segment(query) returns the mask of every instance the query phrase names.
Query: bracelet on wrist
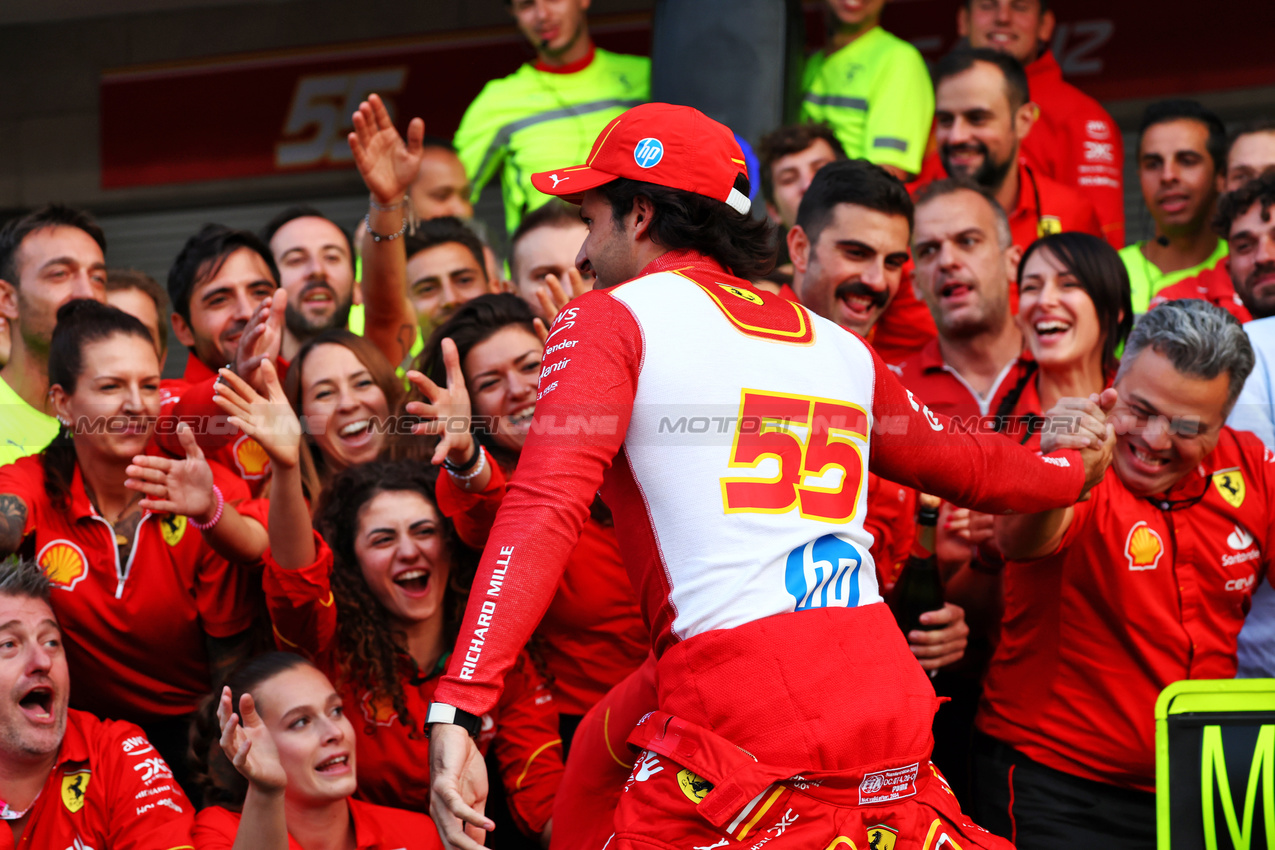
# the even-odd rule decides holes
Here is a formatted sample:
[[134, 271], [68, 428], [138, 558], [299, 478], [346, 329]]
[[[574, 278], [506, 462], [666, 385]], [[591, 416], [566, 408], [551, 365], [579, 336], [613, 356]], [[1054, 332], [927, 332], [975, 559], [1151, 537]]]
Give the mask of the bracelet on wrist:
[[473, 456], [472, 456], [462, 463], [458, 464], [454, 463], [448, 457], [444, 457], [443, 464], [450, 472], [457, 473], [465, 473], [475, 466], [479, 462], [482, 451], [482, 447], [475, 442], [474, 447], [476, 450]]
[[384, 205], [378, 202], [375, 196], [370, 194], [369, 197], [369, 205], [375, 210], [382, 212], [393, 212], [404, 208], [408, 202], [409, 198], [405, 193], [403, 199], [398, 202], [392, 204]]
[[485, 453], [481, 447], [478, 448], [478, 458], [471, 471], [463, 473], [458, 472], [448, 466], [448, 473], [457, 481], [462, 483], [466, 483], [472, 480], [482, 473], [486, 466]]
[[398, 232], [391, 234], [379, 234], [372, 229], [370, 222], [370, 212], [365, 215], [365, 223], [368, 235], [372, 237], [375, 242], [388, 241], [392, 241], [401, 237], [406, 233], [409, 225], [409, 220], [406, 214], [403, 218], [402, 226]]
[[191, 526], [202, 532], [211, 529], [219, 522], [223, 515], [225, 504], [224, 496], [219, 486], [213, 485], [213, 492], [216, 502], [216, 509], [211, 519], [205, 523], [200, 523], [192, 517], [188, 517], [188, 521]]

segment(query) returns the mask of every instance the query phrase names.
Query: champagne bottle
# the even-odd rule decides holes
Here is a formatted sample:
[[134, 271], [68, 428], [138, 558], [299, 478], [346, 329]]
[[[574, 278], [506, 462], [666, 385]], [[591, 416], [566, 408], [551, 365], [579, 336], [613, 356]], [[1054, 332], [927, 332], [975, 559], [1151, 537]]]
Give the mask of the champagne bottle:
[[941, 499], [927, 494], [920, 494], [918, 500], [916, 536], [911, 553], [894, 588], [891, 606], [899, 626], [905, 636], [912, 630], [930, 630], [938, 627], [921, 625], [919, 616], [926, 612], [940, 610], [944, 605], [944, 594], [942, 580], [934, 553], [937, 521]]

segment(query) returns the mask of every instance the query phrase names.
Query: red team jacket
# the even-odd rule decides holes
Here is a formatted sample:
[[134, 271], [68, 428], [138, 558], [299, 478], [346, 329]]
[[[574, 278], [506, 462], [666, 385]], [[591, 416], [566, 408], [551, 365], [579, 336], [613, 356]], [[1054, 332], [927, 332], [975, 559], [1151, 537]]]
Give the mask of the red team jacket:
[[1152, 308], [1168, 301], [1183, 299], [1201, 299], [1228, 311], [1241, 323], [1249, 322], [1253, 318], [1235, 291], [1226, 259], [1215, 266], [1160, 290], [1152, 299], [1149, 306]]
[[[435, 850], [442, 847], [435, 824], [427, 815], [417, 812], [377, 805], [350, 798], [348, 805], [354, 829], [357, 850]], [[195, 850], [231, 850], [236, 838], [241, 818], [240, 814], [219, 806], [211, 806], [202, 810], [196, 815], [193, 834]], [[301, 850], [300, 846], [289, 833], [288, 850]]]
[[[54, 766], [33, 807], [19, 846], [26, 850], [190, 850], [194, 808], [174, 779], [170, 768], [136, 725], [121, 721], [103, 721], [89, 713], [68, 709], [66, 729]], [[13, 835], [7, 824], [0, 828], [0, 850], [14, 850]]]
[[[379, 804], [428, 812], [430, 790], [428, 744], [422, 725], [440, 677], [434, 674], [418, 682], [411, 670], [404, 670], [403, 690], [412, 723], [403, 725], [392, 705], [374, 702], [371, 693], [350, 686], [341, 687], [342, 672], [336, 650], [337, 616], [329, 579], [334, 557], [331, 550], [316, 532], [315, 543], [318, 555], [314, 564], [295, 570], [282, 569], [267, 550], [264, 589], [279, 648], [308, 654], [338, 687], [357, 736], [358, 797]], [[500, 700], [484, 711], [477, 745], [484, 754], [492, 747], [499, 762], [512, 814], [522, 830], [540, 833], [549, 819], [562, 768], [557, 712], [552, 698], [524, 653], [519, 652]]]
[[[550, 601], [598, 487], [613, 512], [625, 563], [640, 599], [658, 658], [659, 707], [736, 743], [765, 764], [838, 769], [916, 763], [928, 757], [935, 694], [881, 599], [863, 520], [867, 467], [890, 479], [987, 511], [1038, 510], [1075, 501], [1084, 473], [1074, 452], [1041, 459], [998, 437], [954, 436], [898, 382], [860, 338], [775, 295], [759, 293], [701, 254], [670, 251], [627, 284], [584, 294], [558, 316], [548, 341], [574, 341], [546, 359], [541, 373], [535, 423], [483, 557], [455, 654], [434, 698], [481, 716], [499, 700], [500, 682]], [[735, 434], [691, 436], [723, 415]], [[881, 699], [861, 699], [865, 681]]]
[[[142, 722], [194, 712], [211, 685], [205, 636], [231, 637], [250, 627], [259, 610], [258, 575], [248, 567], [231, 564], [214, 552], [184, 517], [146, 512], [136, 530], [132, 553], [121, 563], [112, 527], [92, 507], [77, 465], [71, 487], [69, 512], [54, 508], [44, 491], [44, 455], [34, 455], [0, 468], [0, 492], [20, 496], [29, 508], [24, 533], [32, 539], [34, 556], [53, 583], [52, 607], [62, 626], [69, 667], [73, 678], [72, 704], [100, 715]], [[228, 499], [247, 496], [243, 482], [214, 464], [214, 477]]]
[[1100, 222], [1102, 235], [1117, 249], [1124, 247], [1123, 140], [1119, 128], [1097, 101], [1063, 80], [1062, 71], [1052, 52], [1046, 51], [1026, 67], [1031, 99], [1039, 108], [1038, 119], [1021, 145], [1022, 156], [1038, 174], [1076, 189], [1093, 204]]
[[1135, 497], [1124, 487], [1113, 467], [1087, 500], [1076, 505], [1074, 518], [1055, 553], [1034, 561], [1010, 562], [1003, 573], [1005, 604], [1000, 640], [988, 672], [977, 727], [1044, 765], [1084, 778], [1146, 791], [1155, 790], [1154, 707], [1159, 692], [1170, 683], [1187, 678], [1233, 679], [1236, 671], [1236, 642], [1257, 583], [1268, 575], [1273, 543], [1270, 517], [1275, 509], [1275, 455], [1252, 434], [1224, 428], [1218, 446], [1198, 468], [1161, 500]]
[[[645, 661], [649, 652], [648, 633], [623, 564], [614, 529], [591, 516], [585, 524], [579, 542], [572, 552], [554, 598], [536, 633], [543, 639], [540, 649], [558, 708], [561, 714], [581, 715]], [[473, 494], [459, 489], [448, 475], [439, 475], [437, 498], [442, 512], [454, 521], [466, 546], [482, 551], [506, 489], [505, 473], [499, 465], [493, 463], [491, 480], [484, 490]]]

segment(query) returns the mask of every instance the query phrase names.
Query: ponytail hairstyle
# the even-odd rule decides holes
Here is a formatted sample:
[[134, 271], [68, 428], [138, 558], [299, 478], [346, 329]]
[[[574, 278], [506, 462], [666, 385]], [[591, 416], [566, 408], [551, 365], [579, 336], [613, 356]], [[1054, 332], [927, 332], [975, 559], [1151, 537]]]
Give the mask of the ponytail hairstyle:
[[[220, 746], [221, 731], [217, 713], [223, 689], [218, 687], [203, 699], [191, 722], [190, 745], [187, 756], [192, 772], [192, 779], [202, 790], [205, 805], [219, 805], [234, 811], [241, 811], [248, 788], [248, 780], [234, 767]], [[254, 657], [239, 665], [225, 680], [224, 685], [230, 687], [233, 711], [238, 714], [243, 694], [250, 693], [256, 698], [255, 690], [268, 680], [281, 673], [304, 666], [314, 666], [309, 660], [295, 653], [272, 651]], [[261, 704], [257, 701], [258, 712]]]
[[[417, 462], [380, 460], [349, 467], [338, 474], [324, 491], [315, 513], [315, 527], [332, 548], [334, 561], [330, 578], [333, 596], [338, 610], [337, 654], [340, 671], [339, 687], [351, 686], [370, 692], [372, 703], [391, 702], [401, 724], [412, 727], [402, 684], [405, 669], [411, 672], [403, 635], [388, 622], [388, 614], [369, 588], [355, 551], [359, 514], [378, 494], [389, 492], [408, 492], [418, 494], [436, 510], [443, 554], [450, 562], [449, 581], [442, 600], [444, 645], [450, 647], [459, 632], [478, 559], [477, 554], [461, 543], [450, 520], [438, 508], [435, 496], [437, 468]], [[432, 671], [414, 671], [427, 676]]]
[[[48, 366], [49, 384], [60, 386], [68, 394], [74, 394], [79, 377], [85, 370], [84, 351], [90, 345], [117, 335], [136, 336], [146, 341], [153, 349], [154, 341], [149, 331], [139, 319], [110, 305], [90, 299], [72, 299], [58, 309], [49, 351]], [[60, 423], [58, 433], [44, 450], [45, 491], [55, 509], [66, 511], [69, 506], [69, 494], [77, 459], [74, 444], [74, 431], [71, 423]]]

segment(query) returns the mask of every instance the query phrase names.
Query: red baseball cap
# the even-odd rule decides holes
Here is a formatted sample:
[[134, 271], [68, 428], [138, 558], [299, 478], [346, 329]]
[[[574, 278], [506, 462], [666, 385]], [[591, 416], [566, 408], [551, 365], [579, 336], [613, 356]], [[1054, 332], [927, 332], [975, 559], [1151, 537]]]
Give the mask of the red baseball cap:
[[620, 178], [626, 178], [699, 194], [725, 203], [742, 214], [748, 214], [751, 204], [748, 195], [735, 186], [738, 176], [748, 177], [743, 154], [730, 129], [693, 108], [663, 103], [648, 103], [631, 108], [610, 122], [599, 135], [585, 164], [531, 175], [532, 184], [541, 192], [578, 203], [584, 192]]

